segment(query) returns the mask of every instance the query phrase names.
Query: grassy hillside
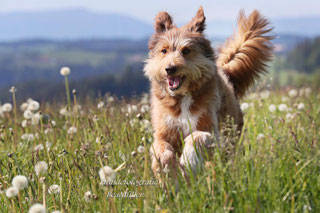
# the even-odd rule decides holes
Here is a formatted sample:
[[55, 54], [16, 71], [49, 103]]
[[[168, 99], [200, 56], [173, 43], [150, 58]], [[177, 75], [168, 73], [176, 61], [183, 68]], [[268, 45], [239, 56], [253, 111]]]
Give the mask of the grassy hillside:
[[[320, 212], [320, 183], [319, 179], [320, 161], [319, 129], [320, 125], [320, 100], [319, 91], [304, 88], [299, 90], [268, 92], [264, 91], [251, 93], [242, 101], [249, 105], [242, 105], [245, 116], [245, 123], [243, 131], [235, 146], [222, 141], [233, 141], [230, 137], [217, 143], [210, 157], [206, 159], [205, 170], [196, 177], [191, 178], [189, 185], [179, 173], [177, 186], [170, 178], [160, 185], [154, 177], [150, 168], [149, 148], [153, 140], [150, 122], [149, 101], [146, 96], [127, 101], [106, 97], [95, 102], [87, 102], [80, 106], [75, 96], [71, 98], [73, 110], [65, 110], [65, 105], [53, 104], [42, 104], [38, 110], [36, 104], [29, 100], [29, 108], [33, 109], [33, 116], [23, 115], [18, 106], [17, 115], [13, 111], [3, 112], [1, 117], [0, 142], [0, 204], [2, 212], [26, 212], [34, 203], [42, 203], [49, 212], [56, 210], [65, 212], [173, 212]], [[4, 191], [12, 185], [12, 180], [17, 175], [25, 175], [28, 180], [28, 186], [16, 195], [11, 191]], [[131, 181], [123, 185], [104, 185], [98, 171], [105, 166], [109, 166], [102, 177], [116, 180]], [[127, 192], [140, 197], [132, 198], [123, 198], [111, 197]], [[13, 197], [8, 199], [6, 193]]]

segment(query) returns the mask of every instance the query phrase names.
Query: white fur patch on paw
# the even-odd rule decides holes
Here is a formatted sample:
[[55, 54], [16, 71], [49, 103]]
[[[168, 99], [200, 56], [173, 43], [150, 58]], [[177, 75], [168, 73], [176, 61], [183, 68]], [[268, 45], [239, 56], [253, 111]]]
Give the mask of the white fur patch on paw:
[[180, 158], [180, 162], [181, 166], [186, 167], [190, 166], [190, 168], [195, 175], [196, 173], [198, 168], [200, 168], [203, 166], [203, 162], [202, 149], [208, 147], [212, 144], [213, 140], [213, 139], [212, 135], [208, 132], [196, 131], [191, 134], [184, 140], [185, 142], [185, 146], [183, 150], [183, 152]]
[[180, 162], [181, 166], [186, 167], [190, 166], [190, 168], [194, 174], [196, 173], [198, 166], [200, 166], [203, 162], [203, 160], [201, 156], [199, 158], [194, 145], [192, 144], [194, 143], [186, 143], [182, 154], [180, 158]]

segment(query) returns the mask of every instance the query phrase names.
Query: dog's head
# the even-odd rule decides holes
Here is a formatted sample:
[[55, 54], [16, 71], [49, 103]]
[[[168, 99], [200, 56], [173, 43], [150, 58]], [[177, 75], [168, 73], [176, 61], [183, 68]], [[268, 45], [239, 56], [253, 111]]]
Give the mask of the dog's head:
[[198, 89], [213, 76], [216, 71], [215, 64], [215, 56], [209, 40], [205, 38], [203, 32], [205, 29], [205, 18], [203, 9], [201, 6], [193, 19], [187, 24], [180, 28], [176, 27], [173, 23], [171, 16], [166, 12], [160, 12], [155, 19], [155, 32], [149, 41], [149, 57], [144, 68], [145, 74], [152, 81], [156, 82], [172, 96], [179, 95], [183, 95]]

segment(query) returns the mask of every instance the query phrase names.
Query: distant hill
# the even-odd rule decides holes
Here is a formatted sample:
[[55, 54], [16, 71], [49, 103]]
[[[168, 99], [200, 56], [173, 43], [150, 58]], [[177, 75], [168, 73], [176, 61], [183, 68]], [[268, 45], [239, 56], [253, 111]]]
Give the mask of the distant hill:
[[81, 9], [69, 9], [67, 10], [59, 10], [36, 12], [17, 12], [4, 14], [0, 14], [0, 40], [11, 40], [37, 38], [56, 39], [68, 39], [91, 38], [115, 38], [119, 39], [124, 38], [129, 38], [134, 39], [146, 37], [152, 32], [152, 25], [131, 17], [123, 15], [106, 13], [96, 13]]
[[[20, 12], [4, 13], [0, 14], [0, 40], [4, 41], [11, 40], [40, 38], [51, 39], [87, 39], [98, 38], [109, 39], [113, 38], [122, 39], [142, 39], [147, 37], [153, 32], [152, 21], [146, 22], [126, 15], [106, 13], [99, 13], [93, 12], [83, 9], [63, 9], [59, 10], [28, 12]], [[294, 34], [304, 36], [309, 36], [320, 35], [320, 17], [310, 17], [306, 18], [284, 18], [271, 20], [275, 28], [276, 34]], [[235, 28], [237, 20], [233, 20], [218, 20], [208, 21], [208, 25], [206, 33], [211, 37], [225, 37], [231, 34]]]

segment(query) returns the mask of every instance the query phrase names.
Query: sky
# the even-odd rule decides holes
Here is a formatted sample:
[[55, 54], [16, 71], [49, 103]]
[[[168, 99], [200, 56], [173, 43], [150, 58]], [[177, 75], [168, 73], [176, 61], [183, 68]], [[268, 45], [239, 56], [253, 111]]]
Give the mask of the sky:
[[176, 22], [185, 22], [191, 18], [196, 12], [201, 4], [204, 8], [207, 20], [233, 20], [237, 15], [239, 10], [243, 8], [248, 12], [250, 12], [254, 9], [258, 9], [266, 16], [270, 18], [282, 18], [320, 16], [320, 0], [235, 0], [152, 0], [73, 0], [0, 0], [0, 13], [5, 13], [17, 11], [34, 11], [63, 9], [78, 8], [82, 8], [97, 12], [102, 12], [126, 14], [147, 22], [153, 22], [154, 16], [160, 11], [164, 10], [172, 14]]

